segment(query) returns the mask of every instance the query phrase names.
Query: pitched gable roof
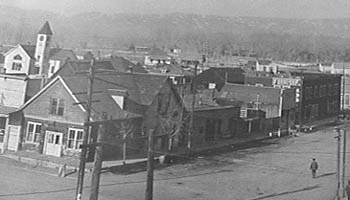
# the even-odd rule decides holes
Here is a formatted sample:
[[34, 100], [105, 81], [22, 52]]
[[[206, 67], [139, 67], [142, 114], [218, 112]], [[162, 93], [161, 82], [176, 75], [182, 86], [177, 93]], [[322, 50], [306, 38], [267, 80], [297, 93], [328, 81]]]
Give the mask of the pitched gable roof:
[[35, 55], [35, 51], [36, 47], [35, 45], [28, 45], [20, 44], [20, 45], [28, 55], [29, 57], [30, 55], [30, 58], [34, 59]]
[[[68, 58], [72, 59], [73, 60], [77, 60], [77, 58], [75, 54], [72, 50], [68, 49], [56, 48], [51, 48], [49, 52], [49, 59], [58, 60], [65, 60]], [[28, 55], [33, 59], [35, 58], [35, 53], [36, 45], [21, 44], [18, 46], [21, 46]]]
[[195, 75], [191, 72], [187, 71], [182, 68], [182, 66], [174, 64], [163, 64], [159, 65], [153, 66], [148, 67], [148, 71], [149, 73], [153, 73], [167, 75], [177, 75], [187, 76], [191, 76]]
[[211, 68], [200, 73], [195, 79], [197, 86], [205, 86], [209, 83], [215, 83], [218, 90], [222, 90], [221, 89], [225, 84], [225, 82], [243, 84], [244, 82], [244, 70], [240, 68], [220, 67], [221, 68], [217, 67], [215, 68]]
[[[144, 74], [120, 73], [108, 73], [104, 74], [96, 74], [94, 82], [94, 90], [101, 91], [105, 91], [109, 89], [126, 90], [128, 93], [128, 98], [133, 101], [141, 105], [147, 106], [151, 104], [156, 96], [164, 85], [168, 79], [167, 77]], [[62, 77], [70, 88], [72, 88], [72, 91], [86, 91], [87, 84], [87, 80], [86, 75], [80, 75], [76, 76], [62, 76]]]
[[[104, 71], [104, 70], [112, 72], [120, 72], [124, 73], [132, 71], [132, 72], [139, 73], [147, 73], [145, 69], [141, 66], [140, 65], [136, 65], [125, 59], [121, 57], [112, 57], [114, 58], [100, 60], [96, 60], [94, 64], [94, 67], [95, 71]], [[73, 73], [88, 72], [89, 69], [91, 64], [91, 60], [77, 60], [73, 61], [71, 60], [62, 66], [56, 74], [59, 74], [63, 76], [72, 74]]]
[[216, 93], [217, 98], [218, 97], [230, 99], [234, 99], [240, 101], [242, 101], [246, 103], [258, 101], [261, 103], [268, 104], [279, 104], [280, 99], [281, 89], [279, 88], [268, 87], [254, 86], [249, 85], [235, 84], [234, 84], [229, 83], [225, 84], [221, 91]]
[[66, 60], [68, 57], [71, 60], [77, 60], [77, 58], [75, 54], [72, 50], [68, 49], [55, 48], [51, 48], [49, 54], [49, 59], [52, 60]]
[[[131, 113], [121, 109], [110, 96], [106, 93], [99, 93], [93, 95], [93, 100], [96, 99], [100, 100], [92, 105], [91, 118], [92, 121], [97, 121], [101, 120], [100, 117], [103, 113], [107, 113], [109, 117], [116, 120], [121, 119], [141, 117], [139, 114]], [[71, 76], [63, 78], [58, 76], [48, 84], [33, 97], [22, 106], [17, 111], [23, 110], [52, 87], [55, 83], [59, 83], [63, 85], [63, 86], [75, 101], [76, 103], [81, 102], [87, 102], [87, 94], [81, 94], [81, 91], [87, 91], [86, 84], [84, 89], [79, 87], [75, 87], [72, 83], [77, 83], [70, 80], [75, 79], [82, 81], [84, 77], [86, 81], [86, 76], [79, 75], [81, 76]], [[82, 109], [83, 112], [86, 112], [86, 107], [81, 104], [77, 105]]]
[[142, 66], [138, 65], [136, 65], [130, 61], [120, 56], [115, 56], [109, 59], [105, 59], [110, 61], [113, 67], [116, 71], [123, 72], [127, 72], [125, 71], [131, 70], [132, 72], [141, 73], [147, 73], [147, 72]]
[[45, 22], [45, 23], [38, 33], [38, 34], [53, 35], [51, 28], [48, 21]]

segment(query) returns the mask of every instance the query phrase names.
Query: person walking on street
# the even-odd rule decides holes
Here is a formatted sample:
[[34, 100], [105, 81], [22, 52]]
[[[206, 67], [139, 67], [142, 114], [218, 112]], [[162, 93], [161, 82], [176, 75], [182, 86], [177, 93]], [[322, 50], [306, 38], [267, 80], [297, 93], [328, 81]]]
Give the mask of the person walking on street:
[[318, 168], [318, 163], [317, 163], [315, 158], [313, 158], [311, 164], [310, 165], [310, 169], [312, 172], [312, 178], [315, 178], [316, 176], [316, 172]]
[[347, 199], [350, 200], [350, 181], [349, 179], [347, 186], [346, 185], [345, 190], [347, 195]]

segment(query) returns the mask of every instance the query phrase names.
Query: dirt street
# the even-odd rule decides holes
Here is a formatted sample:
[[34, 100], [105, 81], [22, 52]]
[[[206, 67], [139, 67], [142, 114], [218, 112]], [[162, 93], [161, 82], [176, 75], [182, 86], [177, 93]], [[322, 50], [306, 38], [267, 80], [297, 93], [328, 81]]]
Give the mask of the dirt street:
[[[213, 156], [200, 157], [194, 161], [170, 166], [155, 171], [154, 200], [188, 200], [192, 199], [205, 200], [258, 200], [262, 199], [277, 200], [334, 200], [336, 188], [336, 144], [335, 133], [332, 127], [308, 134], [303, 134], [298, 137], [287, 137], [265, 141], [265, 145]], [[38, 172], [38, 169], [30, 169], [21, 170], [22, 166], [10, 167], [14, 164], [6, 160], [1, 160], [0, 171], [2, 179], [0, 187], [0, 199], [65, 199], [70, 200], [74, 198], [74, 190], [76, 183], [75, 177], [65, 178], [54, 177], [45, 173]], [[135, 200], [144, 199], [146, 172], [126, 175], [119, 175], [108, 172], [101, 175], [100, 200]], [[309, 165], [313, 157], [317, 159], [319, 166], [316, 178], [312, 179]], [[85, 179], [86, 186], [83, 199], [88, 199], [90, 181], [92, 177], [88, 176]], [[350, 155], [346, 159], [350, 162]], [[347, 143], [350, 144], [350, 136]]]

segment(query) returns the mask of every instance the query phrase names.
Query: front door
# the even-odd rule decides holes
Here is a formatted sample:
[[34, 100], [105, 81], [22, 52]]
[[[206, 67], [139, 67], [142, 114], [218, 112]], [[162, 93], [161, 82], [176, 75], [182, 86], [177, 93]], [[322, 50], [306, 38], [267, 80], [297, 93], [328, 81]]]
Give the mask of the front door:
[[9, 125], [8, 128], [8, 132], [9, 136], [8, 141], [8, 147], [6, 147], [10, 150], [17, 151], [18, 149], [19, 140], [20, 128], [19, 126], [15, 126]]
[[62, 138], [63, 134], [58, 132], [48, 131], [46, 131], [45, 144], [45, 154], [50, 155], [56, 156], [60, 157], [61, 156]]

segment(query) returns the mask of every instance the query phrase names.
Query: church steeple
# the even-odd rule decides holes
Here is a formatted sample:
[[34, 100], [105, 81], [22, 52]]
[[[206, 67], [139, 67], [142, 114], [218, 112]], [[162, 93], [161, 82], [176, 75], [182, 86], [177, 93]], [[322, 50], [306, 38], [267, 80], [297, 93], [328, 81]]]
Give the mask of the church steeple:
[[48, 21], [47, 20], [41, 29], [38, 33], [39, 34], [49, 35], [53, 35], [51, 28]]
[[45, 22], [45, 23], [38, 33], [35, 51], [35, 65], [36, 69], [35, 71], [39, 74], [43, 75], [47, 74], [48, 69], [48, 53], [49, 55], [51, 37], [53, 34], [48, 21]]

